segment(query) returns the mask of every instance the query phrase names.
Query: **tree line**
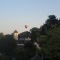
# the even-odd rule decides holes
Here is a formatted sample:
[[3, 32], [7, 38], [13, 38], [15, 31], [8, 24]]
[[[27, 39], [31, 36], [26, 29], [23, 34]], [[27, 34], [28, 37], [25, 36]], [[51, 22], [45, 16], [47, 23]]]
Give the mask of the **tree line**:
[[[17, 48], [17, 42], [14, 40], [12, 35], [5, 35], [2, 33], [0, 33], [0, 60], [6, 60], [4, 59], [8, 60], [8, 59], [12, 60], [12, 57], [15, 57], [16, 59], [17, 60], [30, 60], [30, 58], [32, 58], [36, 53], [39, 54], [40, 57], [42, 55], [44, 60], [60, 60], [60, 19], [59, 19], [54, 15], [49, 15], [47, 20], [45, 22], [40, 28], [34, 27], [29, 30], [31, 31], [26, 31], [19, 34], [19, 36], [23, 38], [24, 37], [30, 37], [31, 39], [31, 41], [25, 44], [24, 47], [24, 49], [23, 47], [21, 51], [21, 48]], [[41, 48], [40, 50], [37, 50], [33, 44], [33, 42], [37, 42]]]

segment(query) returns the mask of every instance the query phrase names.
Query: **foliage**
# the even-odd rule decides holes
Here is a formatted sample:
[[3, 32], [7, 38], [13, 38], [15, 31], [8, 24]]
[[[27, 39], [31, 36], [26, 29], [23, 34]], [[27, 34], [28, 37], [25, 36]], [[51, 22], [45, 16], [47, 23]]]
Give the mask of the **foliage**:
[[48, 19], [46, 21], [44, 25], [40, 27], [40, 35], [46, 35], [46, 30], [50, 28], [54, 28], [51, 26], [57, 25], [58, 26], [60, 24], [58, 19], [57, 19], [55, 15], [50, 15]]
[[33, 27], [35, 28], [30, 29], [31, 33], [31, 39], [34, 43], [35, 40], [36, 42], [39, 35], [39, 28]]
[[[44, 28], [45, 28], [45, 34], [40, 34], [40, 37], [39, 37], [39, 43], [40, 43], [41, 47], [42, 50], [41, 50], [41, 53], [43, 53], [43, 55], [45, 59], [49, 59], [49, 60], [60, 60], [60, 57], [59, 56], [60, 56], [60, 25], [58, 25], [59, 24], [58, 21], [60, 21], [56, 19], [56, 17], [53, 15], [52, 16], [49, 16], [49, 19], [46, 22], [47, 25], [49, 25], [49, 28], [47, 28], [47, 26], [43, 25]], [[44, 32], [44, 30], [42, 29], [42, 32]], [[41, 30], [40, 31], [41, 31]], [[40, 32], [41, 33], [41, 32]]]
[[[14, 40], [12, 35], [5, 35], [2, 33], [0, 33], [0, 53], [3, 55], [0, 56], [0, 60], [2, 60], [2, 56], [3, 57], [5, 58], [3, 60], [5, 59], [8, 60], [6, 59], [7, 55], [10, 59], [10, 60], [12, 59], [10, 58], [14, 56], [16, 59], [17, 60], [29, 60], [31, 58], [37, 53], [45, 59], [43, 60], [60, 60], [60, 19], [57, 19], [55, 15], [50, 15], [46, 21], [45, 24], [43, 24], [40, 28], [34, 27], [31, 29], [30, 28], [30, 32], [26, 31], [19, 34], [19, 38], [31, 37], [31, 41], [25, 44], [23, 48], [19, 47], [16, 46], [16, 41]], [[36, 51], [36, 49], [34, 45], [33, 46], [33, 42], [36, 42], [40, 45], [41, 49], [42, 50], [37, 50], [37, 52]]]
[[16, 41], [14, 40], [12, 35], [4, 35], [0, 40], [0, 53], [2, 53], [4, 57], [5, 53], [7, 57], [8, 56], [10, 59], [13, 55], [14, 50], [16, 47]]
[[30, 36], [30, 32], [26, 31], [24, 32], [23, 32], [19, 34], [19, 38], [31, 37]]

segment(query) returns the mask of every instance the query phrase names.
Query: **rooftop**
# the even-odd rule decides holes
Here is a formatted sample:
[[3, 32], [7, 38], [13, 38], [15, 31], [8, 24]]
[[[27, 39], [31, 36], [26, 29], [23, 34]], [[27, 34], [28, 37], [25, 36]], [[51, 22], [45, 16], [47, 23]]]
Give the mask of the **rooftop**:
[[16, 31], [15, 29], [14, 33], [18, 33], [17, 29]]

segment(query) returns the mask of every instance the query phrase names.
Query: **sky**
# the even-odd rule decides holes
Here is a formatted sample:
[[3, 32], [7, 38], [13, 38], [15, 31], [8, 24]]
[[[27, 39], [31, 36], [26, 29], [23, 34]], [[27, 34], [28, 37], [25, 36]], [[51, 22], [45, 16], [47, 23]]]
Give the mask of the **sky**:
[[[47, 19], [49, 15], [56, 15], [57, 18], [60, 18], [60, 0], [0, 0], [0, 32], [3, 32], [5, 34], [9, 34], [13, 33], [14, 30], [16, 30], [20, 33], [25, 31], [29, 31], [31, 28], [35, 27], [39, 28], [44, 24]], [[25, 27], [23, 26], [28, 25], [28, 27], [26, 30]]]

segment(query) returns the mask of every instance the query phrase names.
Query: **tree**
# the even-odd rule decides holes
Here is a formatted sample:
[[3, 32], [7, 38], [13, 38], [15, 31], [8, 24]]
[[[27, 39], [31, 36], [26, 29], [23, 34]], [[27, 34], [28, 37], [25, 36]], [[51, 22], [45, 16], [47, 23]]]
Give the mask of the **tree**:
[[40, 27], [40, 35], [46, 35], [46, 31], [47, 29], [52, 28], [52, 29], [54, 28], [50, 26], [55, 25], [57, 25], [58, 27], [59, 21], [56, 17], [55, 15], [49, 15], [48, 18], [43, 26]]
[[39, 36], [39, 28], [33, 27], [35, 28], [30, 29], [31, 35], [31, 40], [34, 41], [32, 42], [37, 41], [37, 37]]
[[1, 41], [0, 44], [0, 51], [2, 54], [6, 54], [9, 58], [10, 56], [10, 60], [12, 58], [14, 50], [16, 47], [16, 41], [14, 40], [12, 35], [5, 35], [0, 41]]
[[24, 60], [29, 60], [33, 57], [35, 56], [36, 52], [36, 48], [32, 42], [30, 40], [29, 42], [24, 44], [25, 52], [25, 57], [26, 59]]
[[[40, 39], [40, 43], [44, 43], [42, 45], [42, 49], [43, 53], [45, 56], [45, 58], [48, 58], [52, 60], [54, 59], [58, 60], [59, 59], [60, 60], [60, 56], [59, 58], [60, 54], [60, 47], [59, 49], [60, 45], [60, 27], [57, 27], [57, 28], [46, 30], [49, 31], [45, 33], [47, 33], [47, 35], [43, 35], [39, 36], [42, 37]], [[49, 33], [48, 34], [48, 32], [49, 32]]]
[[24, 32], [23, 32], [19, 34], [19, 38], [30, 37], [30, 32], [26, 31]]
[[49, 17], [46, 21], [46, 24], [49, 25], [54, 24], [58, 24], [58, 20], [55, 15], [49, 15]]
[[[60, 54], [60, 26], [58, 21], [60, 20], [56, 19], [57, 18], [53, 15], [51, 15], [50, 14], [49, 19], [48, 18], [46, 22], [42, 27], [41, 29], [40, 27], [40, 32], [39, 43], [41, 47], [41, 52], [43, 55], [45, 59], [50, 60], [60, 60], [60, 56], [59, 58]], [[45, 31], [44, 32], [44, 30], [45, 30]]]

